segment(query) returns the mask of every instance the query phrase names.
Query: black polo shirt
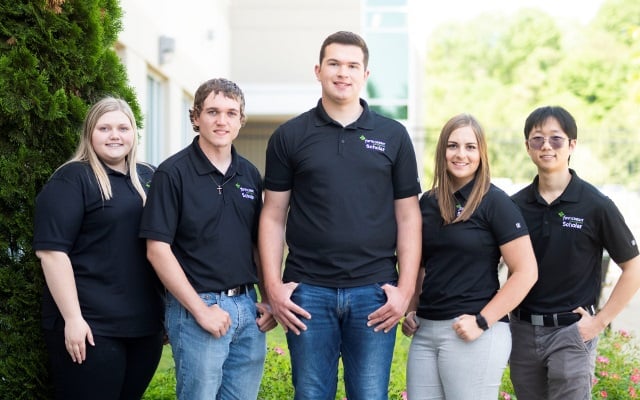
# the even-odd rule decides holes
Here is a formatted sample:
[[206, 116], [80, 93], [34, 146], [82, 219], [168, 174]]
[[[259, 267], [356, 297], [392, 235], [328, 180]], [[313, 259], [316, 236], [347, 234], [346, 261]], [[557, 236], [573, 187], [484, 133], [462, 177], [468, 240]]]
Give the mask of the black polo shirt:
[[560, 197], [548, 205], [538, 192], [538, 176], [532, 183], [513, 196], [514, 201], [519, 205], [529, 229], [538, 265], [538, 280], [520, 306], [529, 311], [539, 313], [553, 313], [570, 311], [580, 306], [593, 305], [600, 291], [601, 281], [601, 263], [604, 247], [616, 263], [622, 263], [638, 255], [637, 243], [619, 211], [613, 202], [592, 185], [579, 178], [574, 171], [570, 170], [572, 177], [570, 183]]
[[[428, 192], [421, 197], [420, 202], [423, 222], [422, 235], [422, 253], [425, 275], [417, 315], [423, 318], [434, 320], [445, 320], [454, 318], [462, 314], [476, 315], [494, 296], [499, 289], [498, 266], [501, 255], [500, 246], [529, 233], [523, 219], [517, 207], [507, 194], [492, 184], [476, 210], [467, 221], [444, 225], [436, 198]], [[461, 213], [473, 187], [473, 180], [454, 194]]]
[[265, 188], [275, 191], [292, 191], [286, 233], [289, 248], [284, 275], [284, 281], [298, 281], [326, 287], [352, 287], [397, 279], [396, 262], [396, 244], [397, 228], [394, 209], [394, 200], [414, 196], [420, 193], [415, 154], [408, 132], [400, 123], [371, 111], [364, 100], [360, 100], [364, 110], [358, 120], [345, 127], [330, 118], [319, 101], [317, 107], [281, 125], [273, 134], [269, 141], [266, 156]]
[[[260, 173], [255, 166], [232, 149], [232, 161], [224, 177], [207, 158], [198, 144], [198, 135], [191, 145], [170, 157], [159, 166], [154, 176], [140, 227], [140, 237], [168, 243], [190, 282], [197, 292], [217, 292], [243, 284], [257, 283], [257, 273], [253, 255], [253, 248], [257, 239], [257, 225], [262, 203], [262, 185]], [[222, 186], [221, 193], [217, 189], [218, 185]]]
[[[87, 163], [75, 162], [63, 166], [55, 172], [36, 198], [33, 249], [61, 251], [69, 255], [72, 266], [82, 315], [96, 335], [130, 337], [152, 335], [162, 330], [163, 310], [163, 288], [146, 257], [146, 249], [144, 241], [138, 238], [138, 230], [143, 204], [129, 177], [106, 167], [113, 195], [110, 200], [103, 201], [94, 173]], [[43, 290], [42, 313], [42, 324], [45, 329], [64, 330], [64, 321], [47, 287]], [[153, 171], [150, 166], [138, 164], [139, 179], [145, 189], [150, 181]]]

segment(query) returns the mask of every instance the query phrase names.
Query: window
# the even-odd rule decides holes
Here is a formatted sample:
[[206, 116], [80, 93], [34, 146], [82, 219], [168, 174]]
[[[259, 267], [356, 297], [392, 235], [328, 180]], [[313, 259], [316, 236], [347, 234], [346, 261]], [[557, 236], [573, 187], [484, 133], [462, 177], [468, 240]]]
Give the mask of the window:
[[193, 100], [185, 95], [182, 96], [181, 107], [182, 110], [181, 115], [181, 127], [182, 147], [185, 147], [192, 142], [193, 138], [196, 133], [193, 129], [190, 119], [189, 110], [192, 106]]
[[369, 47], [370, 55], [369, 67], [371, 74], [368, 80], [367, 89], [368, 102], [372, 109], [384, 115], [400, 120], [408, 119], [409, 81], [409, 46], [407, 8], [407, 0], [366, 0], [364, 14], [364, 35]]
[[159, 78], [150, 74], [147, 77], [147, 108], [144, 128], [146, 145], [146, 161], [157, 166], [163, 159], [163, 154], [164, 148], [163, 144], [165, 136], [164, 127], [165, 127], [164, 114], [164, 105], [165, 91], [164, 82]]

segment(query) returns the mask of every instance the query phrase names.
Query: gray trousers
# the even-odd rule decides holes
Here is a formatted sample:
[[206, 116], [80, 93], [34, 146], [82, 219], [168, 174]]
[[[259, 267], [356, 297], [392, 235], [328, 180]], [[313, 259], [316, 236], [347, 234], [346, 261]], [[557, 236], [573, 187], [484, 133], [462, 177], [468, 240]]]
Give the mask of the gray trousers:
[[407, 369], [407, 391], [409, 400], [443, 399], [450, 400], [493, 400], [497, 399], [502, 376], [511, 350], [510, 328], [506, 322], [497, 322], [474, 341], [466, 342], [458, 337], [452, 327], [454, 320], [435, 321], [419, 318], [420, 326], [414, 335], [409, 350]]
[[510, 324], [512, 335], [513, 346], [510, 358], [511, 378], [518, 400], [591, 400], [592, 379], [594, 375], [597, 342], [597, 338], [584, 343], [577, 327], [577, 323], [568, 326], [554, 327], [535, 326], [527, 322], [512, 318]]

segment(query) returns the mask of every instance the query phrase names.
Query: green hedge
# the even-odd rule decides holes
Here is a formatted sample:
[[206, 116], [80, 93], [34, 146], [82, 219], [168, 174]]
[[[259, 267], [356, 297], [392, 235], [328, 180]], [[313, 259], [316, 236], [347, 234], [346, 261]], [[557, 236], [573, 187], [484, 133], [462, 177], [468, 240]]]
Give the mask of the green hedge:
[[39, 327], [39, 303], [43, 279], [39, 264], [31, 249], [33, 210], [35, 196], [54, 169], [70, 157], [76, 145], [80, 126], [89, 104], [108, 93], [128, 100], [138, 119], [141, 115], [134, 92], [127, 84], [126, 72], [112, 47], [121, 28], [121, 11], [118, 0], [13, 0], [0, 2], [0, 399], [50, 399], [44, 349]]

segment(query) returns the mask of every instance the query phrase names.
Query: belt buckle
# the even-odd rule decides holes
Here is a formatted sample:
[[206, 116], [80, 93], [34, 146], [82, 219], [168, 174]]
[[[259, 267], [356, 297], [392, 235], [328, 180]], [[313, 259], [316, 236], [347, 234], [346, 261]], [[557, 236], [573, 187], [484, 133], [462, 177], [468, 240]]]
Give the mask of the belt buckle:
[[240, 294], [242, 288], [243, 287], [239, 286], [234, 288], [226, 290], [226, 295], [229, 297], [233, 297], [238, 295], [239, 294]]
[[544, 326], [544, 316], [540, 314], [531, 314], [531, 324], [537, 326]]

